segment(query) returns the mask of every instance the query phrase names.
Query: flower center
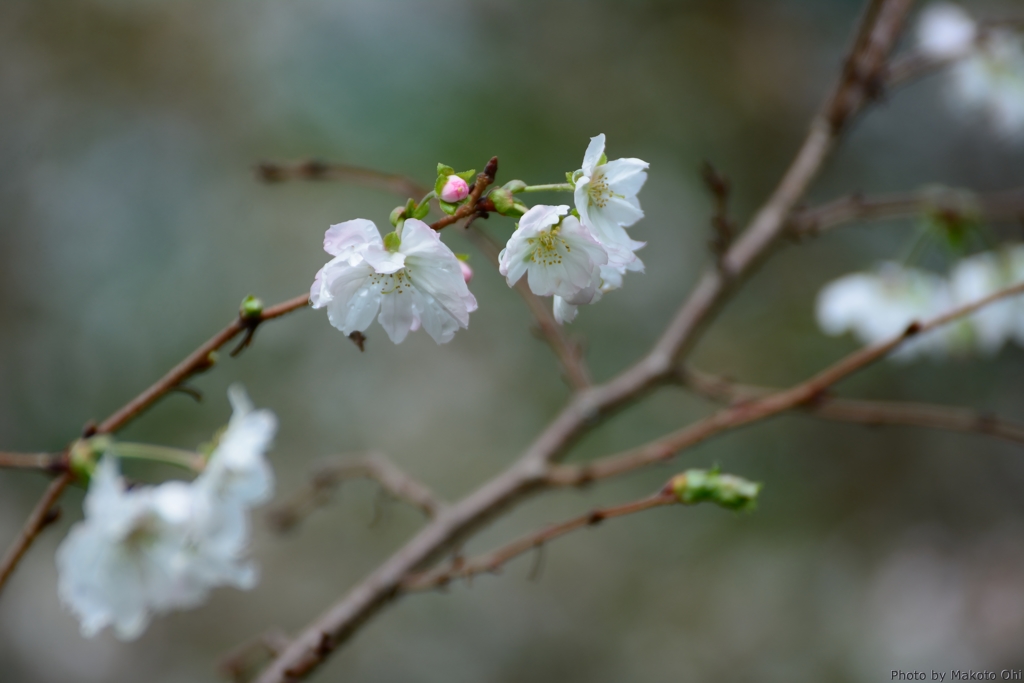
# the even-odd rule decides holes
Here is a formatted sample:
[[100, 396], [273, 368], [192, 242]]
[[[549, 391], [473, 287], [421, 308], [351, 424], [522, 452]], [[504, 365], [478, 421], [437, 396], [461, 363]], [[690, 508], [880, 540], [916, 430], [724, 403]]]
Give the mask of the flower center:
[[606, 207], [609, 199], [618, 195], [612, 191], [604, 177], [603, 171], [597, 170], [590, 182], [589, 187], [589, 195], [591, 204], [602, 210]]
[[527, 242], [534, 247], [530, 259], [535, 263], [544, 266], [561, 265], [563, 258], [559, 245], [567, 253], [572, 250], [566, 240], [558, 235], [558, 228], [554, 227], [551, 231], [539, 234], [537, 237], [528, 239]]
[[410, 269], [407, 267], [394, 273], [388, 274], [375, 273], [370, 279], [371, 284], [375, 286], [379, 285], [382, 294], [401, 294], [411, 289], [412, 285], [410, 279]]

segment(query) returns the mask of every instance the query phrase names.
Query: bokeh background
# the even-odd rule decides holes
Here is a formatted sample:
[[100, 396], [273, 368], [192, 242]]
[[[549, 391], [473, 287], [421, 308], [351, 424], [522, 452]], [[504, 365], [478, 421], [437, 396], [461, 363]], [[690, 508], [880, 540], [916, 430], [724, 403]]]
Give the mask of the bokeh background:
[[[696, 170], [708, 158], [734, 180], [734, 214], [745, 219], [774, 186], [835, 74], [861, 3], [854, 0], [434, 0], [4, 0], [0, 16], [0, 448], [59, 451], [89, 419], [105, 417], [228, 321], [245, 294], [281, 301], [304, 291], [323, 262], [322, 233], [330, 223], [363, 216], [381, 223], [403, 198], [336, 183], [261, 185], [252, 172], [255, 162], [315, 156], [405, 173], [429, 184], [436, 162], [477, 169], [494, 153], [501, 158], [500, 181], [556, 182], [578, 166], [590, 135], [605, 132], [611, 157], [638, 156], [652, 163], [638, 235], [648, 271], [582, 314], [570, 331], [586, 338], [595, 375], [607, 379], [651, 344], [707, 261], [709, 203]], [[535, 498], [476, 538], [466, 552], [482, 550], [538, 525], [651, 493], [677, 470], [713, 465], [766, 483], [757, 513], [738, 516], [712, 507], [664, 509], [600, 526], [549, 546], [540, 578], [531, 582], [529, 556], [493, 576], [437, 594], [411, 596], [384, 612], [328, 664], [316, 680], [373, 682], [882, 681], [895, 669], [1024, 668], [1024, 460], [1019, 446], [977, 436], [827, 424], [792, 415], [721, 437], [687, 452], [673, 464], [587, 490]], [[396, 348], [376, 326], [362, 354], [317, 312], [303, 312], [261, 328], [253, 348], [194, 381], [207, 397], [201, 405], [174, 394], [123, 433], [127, 439], [194, 448], [227, 420], [226, 385], [240, 380], [282, 423], [273, 460], [283, 495], [300, 486], [313, 462], [327, 455], [381, 449], [446, 497], [460, 496], [510, 463], [566, 399], [567, 389], [522, 304], [480, 257], [472, 287], [481, 304], [469, 329], [441, 348], [420, 332]], [[39, 541], [0, 599], [0, 677], [5, 683], [214, 681], [221, 653], [269, 626], [296, 631], [389, 554], [422, 523], [417, 512], [392, 503], [375, 516], [375, 485], [360, 481], [295, 533], [281, 538], [260, 524], [254, 548], [263, 579], [252, 593], [221, 589], [204, 608], [159, 619], [136, 643], [83, 639], [57, 597], [54, 548], [80, 513], [82, 490], [65, 496], [63, 520]], [[915, 226], [904, 222], [851, 227], [779, 253], [730, 305], [693, 355], [696, 366], [759, 384], [791, 384], [856, 347], [853, 340], [821, 336], [812, 319], [815, 292], [832, 277], [905, 252]], [[1024, 181], [1024, 149], [992, 136], [984, 121], [950, 113], [937, 76], [894, 94], [857, 124], [810, 195], [820, 201], [854, 191], [899, 191], [933, 183], [1002, 190]], [[846, 396], [956, 403], [1024, 419], [1024, 351], [1010, 347], [994, 358], [878, 365], [842, 385]], [[679, 389], [666, 389], [588, 437], [571, 455], [578, 461], [642, 442], [707, 414], [713, 407]], [[35, 473], [0, 472], [0, 543], [10, 542], [47, 480]], [[1024, 9], [1009, 1], [969, 3], [983, 16]], [[506, 237], [512, 222], [496, 217], [486, 229]], [[454, 251], [472, 251], [458, 234], [444, 232]], [[134, 470], [157, 480], [172, 472]]]

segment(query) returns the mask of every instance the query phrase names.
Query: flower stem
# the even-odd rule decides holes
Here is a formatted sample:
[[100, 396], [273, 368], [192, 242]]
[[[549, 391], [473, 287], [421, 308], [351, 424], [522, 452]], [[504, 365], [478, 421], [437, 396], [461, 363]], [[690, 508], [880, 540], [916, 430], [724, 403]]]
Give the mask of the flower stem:
[[521, 192], [572, 192], [574, 189], [573, 185], [566, 183], [562, 183], [560, 184], [551, 184], [527, 186], [522, 188]]
[[108, 449], [121, 458], [143, 460], [168, 464], [180, 467], [196, 473], [202, 472], [205, 467], [205, 458], [200, 454], [190, 451], [168, 447], [148, 444], [125, 442], [112, 442]]

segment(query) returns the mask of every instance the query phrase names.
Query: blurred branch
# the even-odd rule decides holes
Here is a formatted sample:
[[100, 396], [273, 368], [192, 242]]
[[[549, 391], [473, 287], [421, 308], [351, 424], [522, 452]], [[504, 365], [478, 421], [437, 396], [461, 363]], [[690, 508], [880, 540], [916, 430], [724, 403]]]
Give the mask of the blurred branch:
[[[550, 305], [532, 292], [526, 279], [522, 278], [513, 287], [520, 295], [533, 315], [541, 335], [551, 347], [563, 368], [567, 382], [574, 390], [579, 391], [591, 386], [592, 382], [583, 354], [581, 345], [569, 339], [565, 333], [565, 328], [554, 319]], [[487, 259], [497, 268], [498, 262], [499, 246], [485, 232], [468, 225], [466, 236]]]
[[308, 293], [265, 309], [257, 316], [244, 317], [240, 315], [226, 327], [192, 353], [155, 383], [110, 416], [95, 429], [99, 433], [109, 433], [117, 431], [133, 420], [159, 400], [194, 375], [210, 368], [214, 363], [213, 353], [228, 343], [243, 332], [249, 335], [246, 340], [251, 339], [251, 335], [261, 323], [278, 318], [291, 312], [305, 308], [308, 304]]
[[636, 448], [582, 465], [564, 465], [552, 467], [548, 475], [548, 484], [556, 486], [582, 486], [594, 481], [618, 476], [649, 465], [669, 460], [679, 452], [726, 431], [750, 424], [792, 409], [815, 405], [824, 396], [827, 389], [846, 377], [884, 357], [908, 340], [974, 312], [998, 300], [1024, 293], [1024, 283], [1020, 283], [925, 322], [910, 324], [905, 331], [885, 342], [866, 347], [851, 354], [802, 383], [790, 388], [732, 405], [684, 428]]
[[605, 520], [637, 513], [657, 507], [681, 503], [670, 487], [666, 487], [654, 495], [637, 501], [603, 509], [598, 509], [522, 537], [492, 552], [470, 560], [455, 559], [449, 567], [410, 575], [401, 583], [401, 590], [405, 592], [420, 591], [443, 587], [458, 579], [470, 579], [478, 574], [487, 573], [496, 574], [509, 561], [531, 550], [540, 550], [547, 543], [578, 529], [597, 525]]
[[289, 641], [286, 633], [278, 628], [274, 628], [236, 647], [223, 656], [218, 666], [219, 671], [227, 678], [236, 683], [245, 683], [252, 678], [253, 671], [261, 660], [276, 656], [285, 650]]
[[307, 488], [295, 494], [288, 500], [274, 507], [268, 514], [271, 525], [278, 531], [289, 531], [315, 510], [326, 505], [343, 482], [359, 478], [373, 479], [389, 494], [418, 508], [428, 517], [432, 518], [438, 515], [446, 506], [429, 488], [407, 474], [384, 455], [374, 453], [363, 457], [332, 460], [321, 465], [315, 471]]
[[74, 479], [74, 475], [67, 470], [52, 481], [31, 513], [21, 531], [0, 562], [0, 593], [18, 564], [38, 535], [49, 525], [57, 520], [59, 513], [54, 505], [67, 487]]
[[869, 197], [853, 195], [795, 212], [790, 222], [790, 233], [799, 238], [815, 236], [828, 230], [853, 222], [882, 220], [896, 218], [917, 217], [928, 211], [940, 211], [966, 217], [975, 217], [989, 221], [1011, 221], [1024, 220], [1024, 188], [1017, 188], [1005, 191], [989, 193], [968, 193], [957, 189], [937, 190], [933, 187], [916, 192]]
[[62, 471], [66, 468], [67, 462], [64, 453], [24, 453], [0, 452], [0, 469], [33, 469], [57, 472]]
[[[832, 396], [826, 393], [800, 408], [812, 416], [827, 420], [856, 423], [873, 426], [890, 425], [914, 426], [941, 430], [989, 435], [1024, 444], [1024, 425], [1004, 420], [992, 414], [964, 408], [920, 403], [845, 399]], [[777, 389], [739, 384], [728, 379], [685, 367], [681, 372], [681, 382], [696, 393], [717, 402], [740, 404], [777, 392]]]
[[[913, 1], [909, 0], [871, 0], [843, 72], [832, 95], [811, 125], [806, 140], [775, 191], [721, 260], [721, 266], [708, 269], [649, 354], [611, 380], [577, 393], [513, 465], [440, 515], [297, 636], [288, 649], [259, 676], [258, 683], [292, 683], [308, 676], [365, 622], [396, 596], [403, 580], [414, 571], [439, 559], [447, 550], [520, 499], [550, 484], [547, 471], [578, 439], [618, 409], [671, 379], [679, 362], [691, 350], [703, 330], [743, 277], [750, 274], [784, 232], [793, 210], [817, 176], [849, 120], [877, 95], [887, 60]], [[829, 385], [832, 374], [852, 371], [843, 366], [831, 369], [802, 388], [760, 400], [760, 412], [764, 417], [779, 404], [801, 398], [800, 393], [814, 390], [815, 383]], [[871, 357], [850, 361], [863, 364], [875, 358]], [[871, 347], [880, 356], [889, 351]], [[737, 425], [745, 422], [732, 418]]]
[[427, 189], [405, 176], [399, 174], [387, 173], [348, 164], [332, 163], [311, 159], [287, 163], [262, 162], [256, 168], [257, 176], [265, 182], [272, 183], [294, 180], [316, 181], [321, 180], [329, 180], [353, 182], [361, 186], [373, 188], [416, 199], [427, 194]]

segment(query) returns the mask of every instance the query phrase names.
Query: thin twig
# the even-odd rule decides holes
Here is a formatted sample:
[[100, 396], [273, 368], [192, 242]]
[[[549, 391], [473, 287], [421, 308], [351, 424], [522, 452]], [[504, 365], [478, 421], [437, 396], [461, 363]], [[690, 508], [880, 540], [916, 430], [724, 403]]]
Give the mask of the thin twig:
[[253, 329], [263, 322], [278, 318], [288, 313], [305, 308], [308, 304], [308, 293], [264, 309], [259, 317], [244, 318], [240, 316], [202, 345], [152, 385], [97, 426], [97, 433], [110, 433], [118, 431], [164, 396], [194, 375], [210, 368], [213, 363], [211, 355], [241, 333]]
[[250, 679], [252, 671], [258, 663], [261, 657], [266, 658], [276, 656], [285, 650], [289, 642], [287, 634], [279, 628], [274, 628], [236, 647], [223, 656], [217, 668], [226, 677], [230, 679], [235, 683], [244, 683]]
[[552, 486], [578, 486], [620, 475], [652, 464], [669, 460], [680, 451], [693, 446], [725, 431], [730, 430], [797, 408], [814, 404], [823, 397], [827, 389], [846, 377], [886, 356], [907, 340], [925, 333], [978, 310], [998, 300], [1024, 293], [1024, 283], [1019, 283], [979, 300], [922, 323], [912, 323], [900, 334], [884, 342], [869, 346], [851, 354], [802, 383], [790, 388], [748, 401], [737, 403], [677, 431], [626, 452], [610, 456], [579, 466], [565, 465], [553, 467], [547, 479]]
[[362, 186], [375, 188], [406, 197], [417, 199], [425, 195], [426, 189], [403, 175], [383, 172], [352, 165], [337, 163], [329, 163], [318, 160], [304, 160], [290, 163], [279, 163], [265, 162], [258, 165], [256, 169], [259, 178], [266, 182], [272, 183], [290, 180], [334, 180], [355, 182]]
[[995, 222], [1008, 222], [1024, 220], [1024, 188], [1016, 188], [1004, 191], [987, 193], [973, 193], [958, 189], [938, 190], [931, 187], [920, 191], [869, 197], [854, 195], [839, 198], [821, 205], [800, 210], [794, 213], [789, 228], [792, 235], [798, 238], [815, 236], [831, 229], [855, 222], [874, 221], [898, 218], [917, 217], [930, 210], [940, 210], [949, 214]]
[[57, 519], [54, 506], [56, 502], [70, 483], [74, 480], [74, 475], [67, 470], [51, 482], [26, 521], [21, 531], [0, 562], [0, 593], [18, 564], [41, 531]]
[[289, 531], [315, 510], [327, 504], [335, 491], [343, 482], [358, 478], [367, 478], [375, 481], [389, 494], [418, 508], [429, 518], [437, 516], [446, 506], [429, 488], [403, 471], [383, 454], [373, 453], [362, 457], [334, 459], [321, 464], [314, 473], [308, 486], [295, 494], [288, 500], [276, 506], [269, 512], [268, 517], [273, 527], [280, 531]]
[[401, 583], [402, 592], [422, 591], [445, 586], [458, 579], [469, 579], [479, 574], [487, 573], [498, 574], [502, 567], [511, 560], [533, 549], [542, 550], [545, 544], [578, 529], [597, 525], [605, 520], [632, 514], [667, 505], [679, 504], [679, 500], [671, 490], [667, 489], [647, 498], [617, 506], [595, 510], [522, 537], [492, 552], [470, 560], [457, 560], [451, 566], [411, 575]]
[[0, 469], [8, 468], [13, 469], [32, 469], [59, 472], [66, 468], [67, 460], [63, 453], [22, 453], [0, 452]]
[[[841, 398], [826, 393], [800, 408], [809, 415], [826, 420], [855, 423], [874, 426], [889, 425], [914, 426], [940, 430], [988, 435], [1024, 444], [1024, 425], [1008, 421], [991, 414], [971, 409], [914, 402], [860, 400]], [[681, 382], [696, 393], [717, 402], [740, 404], [777, 392], [778, 389], [739, 384], [725, 378], [687, 368], [681, 372]]]

